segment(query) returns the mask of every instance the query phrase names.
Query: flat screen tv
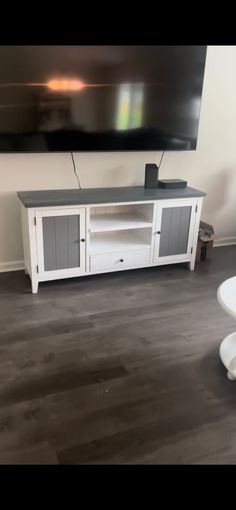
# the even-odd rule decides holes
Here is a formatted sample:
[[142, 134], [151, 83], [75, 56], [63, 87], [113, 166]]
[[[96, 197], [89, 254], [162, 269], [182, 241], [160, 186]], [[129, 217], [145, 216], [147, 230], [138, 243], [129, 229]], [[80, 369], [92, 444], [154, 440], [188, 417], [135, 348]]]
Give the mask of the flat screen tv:
[[166, 150], [196, 150], [206, 54], [207, 46], [0, 46], [0, 152], [10, 152], [125, 151]]

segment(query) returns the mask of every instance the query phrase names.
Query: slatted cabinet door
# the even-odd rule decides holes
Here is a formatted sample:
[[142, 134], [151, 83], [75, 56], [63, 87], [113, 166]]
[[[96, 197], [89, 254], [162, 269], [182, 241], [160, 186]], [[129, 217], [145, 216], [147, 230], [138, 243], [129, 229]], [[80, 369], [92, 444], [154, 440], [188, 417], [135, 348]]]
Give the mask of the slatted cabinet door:
[[85, 254], [86, 250], [85, 227], [85, 208], [75, 209], [64, 209], [36, 211], [36, 228], [37, 244], [38, 266], [38, 272], [41, 280], [47, 280], [77, 276], [85, 273]]
[[190, 201], [186, 200], [167, 201], [159, 202], [157, 208], [157, 216], [155, 232], [154, 257], [154, 263], [159, 264], [165, 264], [190, 260], [193, 247], [193, 239], [197, 206], [197, 202], [191, 199]]

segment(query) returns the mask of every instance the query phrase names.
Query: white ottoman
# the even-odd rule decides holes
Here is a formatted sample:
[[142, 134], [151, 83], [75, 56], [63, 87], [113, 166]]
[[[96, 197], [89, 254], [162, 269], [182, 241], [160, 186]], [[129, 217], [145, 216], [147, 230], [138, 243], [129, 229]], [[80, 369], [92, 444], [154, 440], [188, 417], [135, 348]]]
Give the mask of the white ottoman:
[[[227, 336], [222, 342], [220, 346], [220, 357], [222, 361], [228, 372], [227, 375], [230, 380], [236, 380], [236, 331]], [[219, 287], [217, 293], [217, 297], [218, 301], [224, 310], [236, 319], [236, 277], [233, 277], [223, 282]]]

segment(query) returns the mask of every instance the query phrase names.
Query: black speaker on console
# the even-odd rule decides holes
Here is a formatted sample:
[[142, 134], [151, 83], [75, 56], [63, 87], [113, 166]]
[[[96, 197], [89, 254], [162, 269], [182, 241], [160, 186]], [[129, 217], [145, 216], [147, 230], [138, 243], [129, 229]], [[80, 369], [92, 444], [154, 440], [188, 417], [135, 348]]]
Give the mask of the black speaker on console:
[[145, 188], [157, 188], [158, 186], [158, 174], [159, 168], [156, 164], [150, 163], [145, 165]]

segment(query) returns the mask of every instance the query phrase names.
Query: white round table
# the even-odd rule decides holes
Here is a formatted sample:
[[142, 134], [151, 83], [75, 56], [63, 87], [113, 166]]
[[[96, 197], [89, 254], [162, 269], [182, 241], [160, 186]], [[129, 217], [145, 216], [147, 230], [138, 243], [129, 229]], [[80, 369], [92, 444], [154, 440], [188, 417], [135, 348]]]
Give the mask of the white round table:
[[[219, 353], [220, 351], [220, 357], [222, 361], [228, 372], [227, 375], [230, 380], [236, 380], [236, 331], [227, 336], [221, 343]], [[219, 303], [224, 310], [229, 314], [236, 319], [236, 277], [232, 277], [223, 282], [219, 287], [217, 293], [217, 298]]]

